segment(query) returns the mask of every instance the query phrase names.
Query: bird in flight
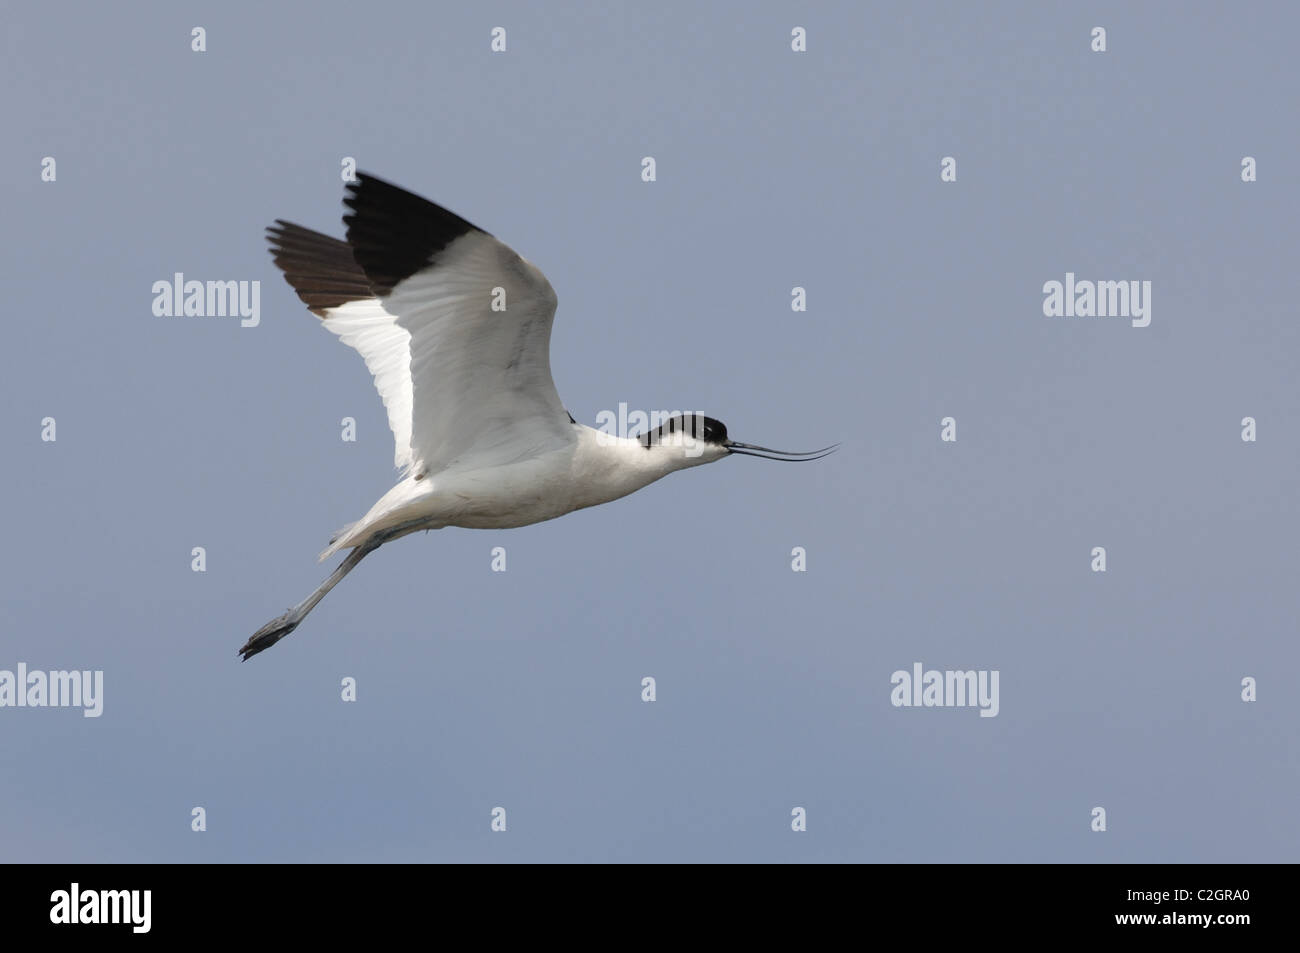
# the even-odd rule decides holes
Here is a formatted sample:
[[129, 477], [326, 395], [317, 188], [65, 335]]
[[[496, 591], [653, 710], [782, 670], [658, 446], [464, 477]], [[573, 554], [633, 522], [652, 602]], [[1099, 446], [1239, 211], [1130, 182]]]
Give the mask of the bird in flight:
[[804, 453], [774, 450], [731, 440], [722, 422], [699, 414], [674, 416], [635, 438], [615, 435], [576, 423], [559, 399], [550, 371], [549, 344], [557, 297], [542, 272], [497, 239], [449, 211], [374, 176], [360, 172], [347, 187], [344, 241], [280, 220], [267, 229], [273, 259], [299, 297], [332, 333], [362, 356], [386, 409], [401, 478], [361, 519], [338, 530], [319, 559], [352, 550], [328, 578], [307, 598], [255, 632], [239, 650], [244, 661], [289, 635], [330, 590], [375, 548], [410, 533], [449, 526], [497, 529], [524, 526], [623, 497], [675, 471], [737, 455], [806, 462], [834, 451], [834, 446]]

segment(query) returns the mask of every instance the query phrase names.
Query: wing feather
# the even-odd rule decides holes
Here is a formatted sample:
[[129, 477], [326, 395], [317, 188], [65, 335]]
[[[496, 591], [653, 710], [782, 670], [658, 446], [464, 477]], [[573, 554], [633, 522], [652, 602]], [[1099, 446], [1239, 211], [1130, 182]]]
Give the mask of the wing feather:
[[373, 176], [361, 172], [347, 190], [346, 242], [280, 220], [268, 230], [275, 262], [308, 308], [323, 318], [325, 327], [361, 354], [385, 406], [395, 438], [395, 465], [433, 473], [451, 466], [493, 466], [566, 446], [575, 439], [572, 420], [560, 402], [550, 372], [549, 345], [557, 298], [542, 272], [488, 233], [447, 210]]
[[450, 466], [483, 466], [503, 463], [564, 446], [573, 440], [573, 425], [557, 394], [550, 372], [549, 345], [557, 298], [543, 273], [491, 235], [441, 207], [362, 172], [345, 202], [353, 211], [345, 217], [349, 244], [388, 313], [409, 333], [412, 408], [411, 447], [417, 466], [435, 472]]

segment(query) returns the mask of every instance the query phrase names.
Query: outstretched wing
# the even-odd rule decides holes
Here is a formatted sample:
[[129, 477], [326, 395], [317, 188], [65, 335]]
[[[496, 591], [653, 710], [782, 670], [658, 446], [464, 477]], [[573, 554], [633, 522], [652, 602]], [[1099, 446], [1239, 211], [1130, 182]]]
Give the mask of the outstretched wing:
[[410, 371], [409, 333], [382, 306], [347, 243], [282, 220], [267, 230], [275, 263], [308, 308], [324, 320], [324, 326], [362, 356], [384, 404], [395, 440], [395, 466], [405, 469], [414, 465], [411, 446], [412, 390]]
[[549, 343], [557, 297], [543, 274], [504, 244], [449, 211], [363, 172], [349, 187], [346, 243], [282, 222], [270, 231], [275, 259], [303, 301], [364, 358], [387, 409], [396, 444], [396, 465], [434, 473], [449, 466], [492, 466], [565, 446], [575, 440], [571, 420], [560, 401], [550, 374]]

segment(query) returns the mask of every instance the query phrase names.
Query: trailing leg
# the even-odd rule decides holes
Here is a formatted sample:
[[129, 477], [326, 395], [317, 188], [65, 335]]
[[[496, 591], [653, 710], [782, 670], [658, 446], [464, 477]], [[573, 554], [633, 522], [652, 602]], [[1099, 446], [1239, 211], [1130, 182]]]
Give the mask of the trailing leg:
[[379, 540], [358, 546], [311, 595], [279, 617], [269, 622], [252, 635], [239, 651], [244, 661], [270, 647], [293, 631], [326, 594], [354, 568], [367, 555], [382, 544]]

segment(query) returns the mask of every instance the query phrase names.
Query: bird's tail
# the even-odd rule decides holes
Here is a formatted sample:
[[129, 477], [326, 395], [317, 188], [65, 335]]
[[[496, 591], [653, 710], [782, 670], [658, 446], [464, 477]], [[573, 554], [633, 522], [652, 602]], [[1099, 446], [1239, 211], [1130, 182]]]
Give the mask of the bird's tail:
[[326, 549], [319, 554], [318, 561], [323, 561], [348, 545], [347, 540], [353, 529], [359, 521], [355, 521], [345, 525], [333, 534]]

